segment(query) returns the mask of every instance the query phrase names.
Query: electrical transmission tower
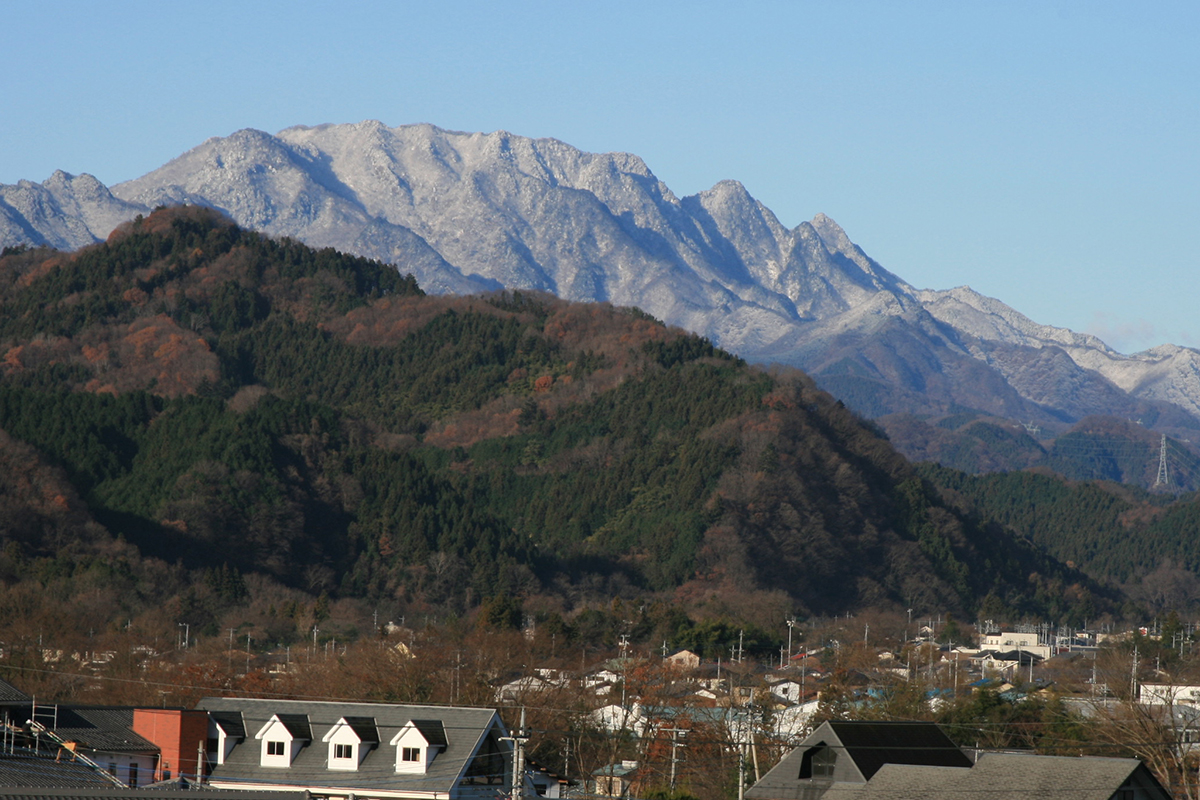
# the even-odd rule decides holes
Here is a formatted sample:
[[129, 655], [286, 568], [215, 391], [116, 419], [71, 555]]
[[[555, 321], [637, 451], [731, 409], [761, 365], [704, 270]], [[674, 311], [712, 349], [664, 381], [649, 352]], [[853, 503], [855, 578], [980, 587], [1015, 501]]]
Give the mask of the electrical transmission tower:
[[1160, 455], [1158, 471], [1154, 487], [1166, 487], [1170, 485], [1167, 463], [1167, 438], [1164, 433], [1161, 438], [1160, 451]]

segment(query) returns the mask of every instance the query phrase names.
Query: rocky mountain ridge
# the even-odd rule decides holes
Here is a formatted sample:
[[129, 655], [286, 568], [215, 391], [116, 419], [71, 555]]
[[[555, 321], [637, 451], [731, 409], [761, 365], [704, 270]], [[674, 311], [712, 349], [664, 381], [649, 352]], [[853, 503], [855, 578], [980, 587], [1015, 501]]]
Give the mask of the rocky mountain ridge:
[[396, 127], [370, 122], [289, 128], [274, 136], [252, 129], [209, 140], [151, 173], [108, 189], [90, 176], [57, 173], [45, 182], [0, 187], [0, 244], [31, 243], [72, 249], [103, 239], [115, 224], [160, 205], [195, 204], [219, 208], [243, 226], [394, 263], [432, 292], [469, 293], [503, 287], [549, 291], [567, 299], [631, 305], [706, 337], [749, 360], [799, 366], [866, 415], [913, 413], [933, 417], [965, 409], [1061, 431], [1090, 414], [1126, 417], [1173, 432], [1200, 428], [1200, 351], [1168, 345], [1130, 356], [1117, 353], [1095, 337], [1035, 323], [1001, 302], [968, 289], [918, 290], [875, 262], [824, 214], [790, 229], [735, 181], [723, 181], [706, 191], [680, 199], [635, 155], [586, 153], [554, 139], [531, 139], [507, 133], [458, 133], [423, 124]]

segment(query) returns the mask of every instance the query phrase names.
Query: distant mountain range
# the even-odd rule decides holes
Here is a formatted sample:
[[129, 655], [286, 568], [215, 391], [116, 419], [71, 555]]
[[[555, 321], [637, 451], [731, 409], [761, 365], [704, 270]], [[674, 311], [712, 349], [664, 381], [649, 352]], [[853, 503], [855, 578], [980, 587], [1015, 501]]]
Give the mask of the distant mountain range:
[[800, 367], [861, 414], [879, 419], [903, 453], [921, 450], [935, 429], [947, 436], [981, 420], [1014, 436], [1028, 436], [1033, 450], [1091, 416], [1131, 420], [1183, 439], [1200, 430], [1200, 351], [1166, 344], [1135, 355], [1118, 354], [1095, 337], [1035, 323], [1003, 303], [966, 288], [919, 291], [869, 258], [834, 221], [822, 215], [789, 229], [735, 181], [723, 181], [705, 192], [679, 199], [634, 154], [588, 154], [557, 140], [446, 131], [428, 124], [391, 128], [371, 122], [289, 128], [274, 136], [252, 129], [209, 140], [143, 177], [108, 188], [94, 178], [57, 172], [44, 182], [0, 186], [0, 245], [30, 244], [72, 249], [103, 240], [117, 224], [161, 205], [194, 204], [219, 208], [243, 226], [394, 263], [432, 293], [468, 293], [504, 288], [543, 290], [571, 300], [636, 306], [669, 323], [700, 334], [749, 361]]

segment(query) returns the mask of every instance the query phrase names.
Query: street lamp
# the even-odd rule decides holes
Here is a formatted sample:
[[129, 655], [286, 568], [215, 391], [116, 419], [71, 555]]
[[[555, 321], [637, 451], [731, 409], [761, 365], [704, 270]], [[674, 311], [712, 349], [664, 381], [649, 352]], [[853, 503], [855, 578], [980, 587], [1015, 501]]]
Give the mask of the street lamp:
[[790, 667], [790, 663], [792, 655], [792, 631], [796, 624], [796, 618], [788, 618], [786, 622], [788, 629], [787, 663]]

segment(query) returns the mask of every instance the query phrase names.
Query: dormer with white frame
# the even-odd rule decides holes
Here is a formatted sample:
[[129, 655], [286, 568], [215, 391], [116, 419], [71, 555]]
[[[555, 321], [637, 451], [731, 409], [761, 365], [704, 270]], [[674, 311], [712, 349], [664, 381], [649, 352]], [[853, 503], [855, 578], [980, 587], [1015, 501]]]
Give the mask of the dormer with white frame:
[[244, 721], [241, 713], [236, 711], [222, 711], [209, 713], [207, 752], [210, 763], [218, 765], [223, 765], [234, 747], [244, 741], [246, 735]]
[[275, 714], [268, 721], [254, 736], [261, 741], [260, 766], [289, 768], [301, 748], [312, 741], [311, 728], [307, 714]]
[[392, 738], [389, 744], [396, 747], [396, 773], [421, 774], [425, 773], [437, 754], [447, 747], [445, 728], [440, 720], [411, 720]]
[[379, 735], [375, 719], [370, 717], [342, 717], [325, 735], [321, 740], [328, 745], [327, 765], [329, 769], [354, 771], [359, 767], [369, 751], [379, 744]]

